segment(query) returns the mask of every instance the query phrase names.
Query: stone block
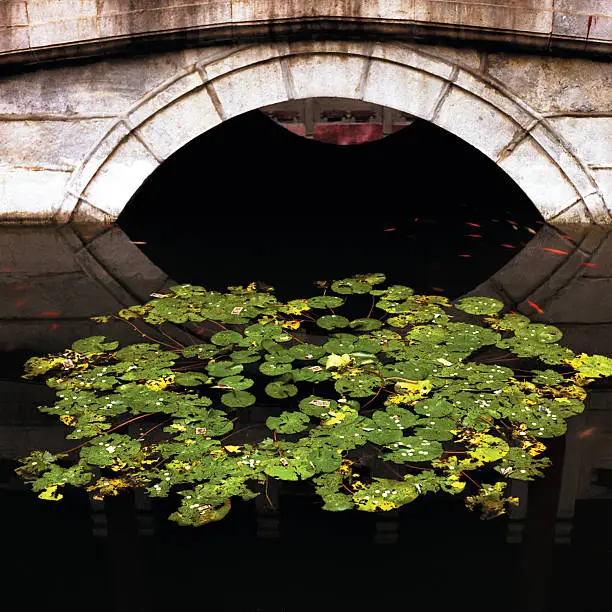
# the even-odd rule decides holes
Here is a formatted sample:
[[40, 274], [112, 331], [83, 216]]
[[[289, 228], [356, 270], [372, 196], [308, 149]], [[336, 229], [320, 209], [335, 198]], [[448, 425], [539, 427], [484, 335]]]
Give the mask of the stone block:
[[27, 26], [15, 26], [17, 27], [3, 28], [0, 27], [0, 53], [25, 49], [29, 47], [29, 34]]
[[596, 187], [592, 178], [585, 172], [584, 167], [580, 164], [579, 159], [559, 141], [558, 136], [546, 126], [540, 123], [535, 128], [530, 131], [530, 135], [546, 152], [550, 156], [576, 188], [580, 195], [585, 196], [592, 193]]
[[556, 227], [557, 226], [567, 224], [592, 224], [594, 220], [583, 199], [580, 199], [558, 213], [547, 219], [548, 222]]
[[374, 45], [372, 53], [372, 57], [404, 65], [445, 79], [449, 79], [453, 71], [453, 65], [446, 60], [440, 60], [430, 55], [426, 52], [426, 46], [422, 45], [420, 49], [415, 49], [411, 46], [395, 44], [379, 44]]
[[97, 13], [97, 4], [96, 0], [62, 0], [60, 2], [45, 0], [27, 0], [27, 10], [30, 24], [67, 21], [66, 20], [89, 17], [94, 17]]
[[419, 44], [409, 43], [410, 48], [415, 50], [420, 53], [437, 57], [446, 62], [466, 68], [475, 71], [480, 68], [481, 60], [481, 53], [475, 49], [467, 48], [441, 46], [434, 42], [431, 44]]
[[592, 165], [612, 165], [612, 118], [608, 117], [557, 117], [550, 120], [553, 127], [569, 144], [581, 159]]
[[538, 33], [551, 33], [553, 15], [552, 10], [554, 0], [542, 0], [538, 2], [531, 0], [514, 0], [510, 3], [500, 0], [484, 3], [477, 0], [469, 0], [462, 2], [441, 2], [433, 0], [414, 3], [414, 15], [412, 19], [434, 23], [453, 24], [476, 27], [481, 27]]
[[75, 120], [0, 121], [0, 148], [4, 163], [29, 167], [59, 166], [66, 170], [71, 170], [82, 162], [85, 155], [110, 127], [114, 120], [107, 119]]
[[286, 89], [280, 62], [259, 64], [246, 69], [228, 74], [218, 78], [211, 84], [219, 100], [224, 118], [230, 118], [248, 111], [287, 100], [289, 96]]
[[456, 135], [478, 149], [493, 160], [497, 159], [499, 155], [512, 140], [519, 127], [508, 117], [487, 102], [472, 94], [453, 86], [434, 119], [434, 123]]
[[178, 6], [170, 6], [166, 2], [164, 7], [157, 4], [153, 7], [150, 3], [140, 4], [139, 8], [130, 6], [127, 11], [123, 12], [101, 14], [98, 19], [100, 35], [105, 36], [129, 35], [168, 30], [171, 31], [231, 22], [231, 3], [226, 0], [210, 0], [206, 2], [196, 2], [182, 3]]
[[363, 96], [361, 90], [364, 73], [368, 62], [365, 58], [359, 57], [317, 54], [318, 55], [301, 55], [287, 60], [291, 97], [299, 98], [333, 97], [353, 99], [359, 99]]
[[29, 220], [40, 221], [50, 219], [62, 199], [70, 173], [62, 171], [49, 171], [42, 169], [33, 170], [7, 167], [0, 167], [0, 221], [21, 220]]
[[612, 223], [612, 207], [606, 204], [601, 193], [597, 192], [589, 195], [584, 198], [585, 205], [589, 212], [594, 222], [603, 225], [608, 225]]
[[265, 62], [278, 57], [286, 55], [288, 51], [288, 45], [280, 43], [265, 43], [258, 45], [241, 47], [237, 47], [235, 52], [225, 54], [221, 57], [210, 61], [206, 61], [200, 64], [204, 70], [208, 79], [213, 80], [223, 75], [239, 70], [244, 70], [245, 67]]
[[608, 209], [612, 210], [612, 164], [611, 167], [592, 170], [592, 172], [604, 199], [605, 204], [607, 205]]
[[445, 84], [445, 81], [437, 77], [429, 75], [414, 69], [373, 60], [370, 67], [364, 89], [363, 100], [377, 104], [384, 105], [421, 118], [429, 120], [433, 114], [435, 106]]
[[179, 74], [178, 79], [176, 76], [155, 88], [153, 92], [144, 97], [129, 113], [129, 120], [132, 126], [137, 126], [157, 112], [194, 89], [202, 85], [202, 77], [196, 72], [191, 72], [187, 74]]
[[[52, 21], [29, 26], [30, 47], [42, 47], [95, 39], [100, 36], [97, 20], [93, 17], [84, 17], [84, 18], [62, 21]], [[54, 4], [48, 2], [45, 4]]]
[[96, 146], [89, 153], [84, 159], [81, 167], [73, 173], [70, 181], [69, 188], [73, 194], [79, 196], [104, 162], [128, 135], [130, 131], [127, 125], [122, 121], [117, 121], [109, 130]]
[[519, 126], [523, 128], [528, 128], [533, 122], [535, 118], [533, 114], [526, 109], [520, 100], [499, 89], [495, 83], [490, 83], [461, 69], [455, 80], [455, 85], [460, 88], [476, 96], [509, 117]]
[[302, 17], [331, 17], [346, 16], [368, 18], [383, 18], [388, 19], [409, 18], [413, 12], [413, 0], [362, 0], [357, 4], [351, 0], [327, 0], [323, 3], [319, 0], [299, 0], [291, 2], [282, 2], [267, 0], [232, 0], [232, 19], [234, 23], [288, 19], [294, 19]]
[[114, 217], [118, 216], [130, 199], [149, 175], [158, 167], [159, 163], [136, 137], [132, 135], [123, 141], [101, 166], [85, 190], [84, 194], [86, 201]]
[[49, 114], [110, 116], [124, 113], [154, 88], [183, 70], [183, 58], [181, 52], [172, 52], [129, 58], [117, 58], [112, 60], [91, 62], [86, 65], [49, 66], [40, 69], [3, 77], [0, 89], [0, 114], [15, 114], [24, 115]]
[[576, 38], [583, 38], [591, 40], [612, 40], [612, 9], [609, 0], [558, 0], [555, 4], [555, 9], [553, 33], [557, 35]]
[[585, 59], [497, 53], [491, 53], [488, 57], [488, 73], [533, 108], [541, 112], [581, 112], [608, 111], [612, 106], [612, 73], [609, 63]]
[[[158, 112], [138, 128], [138, 133], [159, 159], [165, 159], [189, 141], [222, 122], [221, 119], [207, 90], [202, 86], [201, 88], [181, 98]], [[157, 104], [151, 99], [151, 104]]]
[[26, 1], [10, 0], [3, 0], [0, 4], [0, 28], [13, 28], [17, 26], [28, 26], [28, 18], [26, 5]]
[[536, 206], [545, 219], [551, 218], [570, 206], [578, 198], [578, 194], [574, 188], [556, 165], [550, 160], [545, 152], [532, 137], [527, 137], [515, 147], [511, 153], [498, 164], [508, 173], [523, 190]]

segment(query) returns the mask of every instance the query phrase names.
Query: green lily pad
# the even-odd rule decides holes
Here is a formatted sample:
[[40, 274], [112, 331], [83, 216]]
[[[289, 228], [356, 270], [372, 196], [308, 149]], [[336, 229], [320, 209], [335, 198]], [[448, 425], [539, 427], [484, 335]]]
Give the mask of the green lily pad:
[[278, 417], [268, 417], [266, 421], [267, 427], [271, 430], [275, 430], [281, 434], [291, 434], [301, 432], [308, 428], [310, 421], [309, 417], [302, 412], [288, 412], [286, 411], [281, 413]]
[[250, 406], [254, 404], [257, 398], [251, 393], [244, 391], [233, 391], [231, 392], [225, 393], [220, 397], [223, 404], [231, 408], [242, 408]]
[[92, 336], [92, 337], [76, 340], [72, 345], [72, 350], [78, 353], [87, 354], [101, 353], [111, 351], [119, 346], [119, 342], [115, 341], [105, 342], [105, 336]]
[[240, 333], [233, 331], [222, 331], [215, 334], [211, 337], [211, 342], [216, 345], [221, 346], [229, 346], [237, 343], [241, 341], [243, 337]]
[[320, 309], [330, 308], [334, 308], [339, 307], [343, 305], [344, 301], [343, 299], [336, 296], [329, 296], [319, 296], [313, 297], [308, 299], [307, 302], [310, 307]]
[[316, 320], [318, 326], [328, 330], [347, 327], [349, 324], [349, 320], [345, 317], [338, 315], [325, 315]]
[[294, 385], [286, 382], [274, 381], [265, 386], [265, 390], [266, 394], [276, 399], [282, 399], [295, 396], [298, 392], [298, 388]]

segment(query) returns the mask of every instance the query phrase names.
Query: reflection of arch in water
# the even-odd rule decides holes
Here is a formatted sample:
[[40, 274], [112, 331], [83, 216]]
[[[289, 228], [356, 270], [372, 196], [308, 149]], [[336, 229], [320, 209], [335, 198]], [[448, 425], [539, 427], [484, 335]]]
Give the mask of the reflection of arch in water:
[[[106, 333], [88, 318], [93, 315], [113, 313], [124, 307], [149, 300], [151, 292], [163, 291], [175, 283], [141, 251], [120, 228], [113, 226], [91, 233], [91, 228], [66, 225], [59, 227], [4, 228], [0, 235], [0, 250], [13, 269], [2, 274], [3, 318], [0, 327], [0, 349], [47, 351], [60, 350], [76, 338], [95, 333]], [[612, 301], [608, 300], [612, 277], [612, 231], [607, 228], [582, 226], [559, 229], [545, 225], [522, 251], [487, 281], [469, 293], [476, 295], [492, 295], [500, 298], [509, 306], [534, 318], [562, 325], [572, 346], [579, 351], [609, 353], [607, 336], [598, 329], [603, 326], [612, 333]], [[26, 283], [23, 305], [19, 306], [11, 287]], [[545, 313], [539, 316], [529, 304], [530, 300], [542, 307]], [[552, 248], [568, 252], [563, 256], [542, 249]], [[48, 331], [52, 321], [61, 324], [52, 334]]]
[[432, 122], [463, 139], [487, 155], [509, 174], [530, 198], [546, 220], [556, 222], [610, 222], [611, 218], [594, 181], [585, 167], [572, 153], [543, 118], [500, 86], [452, 63], [402, 45], [379, 43], [308, 42], [304, 43], [263, 45], [241, 48], [219, 58], [192, 65], [148, 94], [116, 123], [71, 177], [62, 203], [55, 213], [55, 220], [61, 222], [74, 218], [115, 220], [136, 190], [160, 163], [192, 139], [225, 120], [254, 109], [292, 99], [327, 97], [359, 99], [389, 107]]

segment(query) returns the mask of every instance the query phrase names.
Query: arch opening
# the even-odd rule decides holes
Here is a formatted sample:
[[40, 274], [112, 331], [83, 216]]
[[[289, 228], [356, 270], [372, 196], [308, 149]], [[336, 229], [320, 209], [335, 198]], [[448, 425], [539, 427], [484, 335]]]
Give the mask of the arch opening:
[[433, 124], [418, 119], [386, 138], [358, 145], [339, 146], [306, 139], [287, 130], [257, 109], [229, 120], [193, 140], [170, 157], [146, 180], [118, 218], [119, 225], [134, 241], [141, 242], [144, 253], [176, 281], [200, 284], [218, 290], [259, 280], [274, 286], [282, 300], [312, 293], [314, 281], [373, 271], [384, 271], [392, 282], [407, 284], [424, 293], [439, 292], [451, 297], [463, 294], [490, 277], [520, 250], [544, 220], [527, 196], [494, 162], [465, 142]]

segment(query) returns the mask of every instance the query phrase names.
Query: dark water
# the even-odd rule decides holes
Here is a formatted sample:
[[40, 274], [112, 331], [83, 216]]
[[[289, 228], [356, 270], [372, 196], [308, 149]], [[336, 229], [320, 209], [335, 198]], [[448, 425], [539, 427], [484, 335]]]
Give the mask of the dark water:
[[[437, 129], [418, 123], [382, 142], [342, 149], [302, 140], [252, 114], [198, 139], [163, 166], [135, 197], [115, 227], [3, 228], [0, 233], [3, 272], [0, 278], [0, 515], [4, 594], [1, 610], [218, 610], [274, 612], [300, 610], [385, 610], [608, 611], [612, 606], [607, 584], [612, 567], [612, 403], [609, 385], [600, 384], [592, 393], [585, 413], [571, 420], [567, 437], [550, 441], [548, 454], [554, 463], [544, 479], [518, 489], [523, 503], [509, 518], [482, 522], [458, 500], [433, 497], [386, 514], [324, 513], [306, 484], [288, 484], [270, 491], [276, 510], [261, 503], [236, 503], [224, 521], [197, 529], [179, 527], [167, 520], [173, 501], [155, 501], [130, 494], [92, 505], [84, 494], [72, 490], [59, 504], [41, 501], [13, 476], [17, 458], [37, 447], [64, 448], [63, 427], [35, 407], [52, 399], [47, 387], [20, 378], [21, 364], [30, 355], [60, 350], [78, 337], [100, 332], [135, 341], [122, 329], [101, 330], [87, 318], [139, 302], [175, 281], [199, 283], [214, 289], [259, 279], [275, 286], [281, 299], [311, 294], [313, 281], [369, 271], [385, 271], [391, 281], [410, 285], [419, 291], [456, 297], [471, 291], [500, 297], [515, 310], [559, 326], [573, 350], [612, 355], [612, 235], [603, 229], [549, 228], [516, 186], [480, 155]], [[554, 255], [545, 248], [564, 250], [568, 255]], [[273, 154], [262, 156], [262, 141]]]

